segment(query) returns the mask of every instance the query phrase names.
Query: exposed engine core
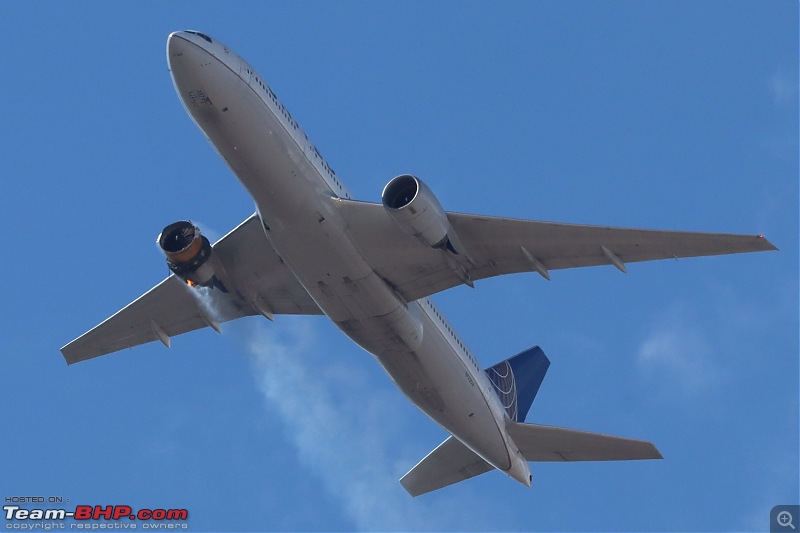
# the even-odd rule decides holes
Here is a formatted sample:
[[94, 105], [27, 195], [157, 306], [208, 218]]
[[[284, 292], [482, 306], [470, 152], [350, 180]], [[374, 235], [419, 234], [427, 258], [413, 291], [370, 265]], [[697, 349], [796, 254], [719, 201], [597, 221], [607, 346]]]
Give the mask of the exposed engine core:
[[157, 239], [158, 244], [166, 256], [169, 269], [191, 286], [217, 287], [226, 292], [227, 291], [216, 275], [215, 262], [212, 257], [213, 250], [207, 238], [201, 234], [199, 228], [188, 221], [179, 221], [165, 227]]
[[452, 230], [444, 210], [435, 196], [423, 182], [414, 176], [405, 174], [395, 177], [385, 187], [382, 194], [382, 203], [389, 215], [406, 233], [416, 236], [431, 247], [438, 248], [448, 246], [448, 233]]

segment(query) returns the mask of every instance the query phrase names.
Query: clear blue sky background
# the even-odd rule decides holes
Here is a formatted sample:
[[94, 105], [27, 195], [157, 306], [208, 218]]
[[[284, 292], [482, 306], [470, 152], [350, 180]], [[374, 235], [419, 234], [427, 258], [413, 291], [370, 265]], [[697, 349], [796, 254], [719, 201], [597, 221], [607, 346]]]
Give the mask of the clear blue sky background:
[[[2, 404], [0, 495], [59, 495], [75, 503], [188, 508], [194, 528], [213, 530], [765, 530], [772, 505], [798, 502], [798, 8], [797, 2], [518, 2], [492, 3], [20, 2], [0, 2], [0, 146], [0, 230], [3, 244], [0, 385]], [[578, 223], [765, 234], [781, 252], [631, 265], [627, 276], [610, 267], [554, 272], [550, 284], [534, 274], [488, 280], [435, 297], [485, 367], [538, 343], [553, 363], [528, 420], [652, 440], [666, 457], [657, 463], [533, 464], [534, 484], [530, 490], [495, 472], [418, 499], [409, 498], [396, 480], [446, 436], [402, 397], [373, 358], [351, 343], [324, 318], [250, 319], [173, 339], [172, 350], [154, 343], [67, 368], [58, 349], [160, 281], [168, 271], [153, 240], [165, 224], [189, 217], [216, 238], [253, 212], [251, 200], [181, 108], [164, 60], [166, 36], [177, 29], [199, 29], [224, 42], [256, 66], [358, 199], [377, 201], [386, 181], [408, 171], [425, 179], [447, 210]]]

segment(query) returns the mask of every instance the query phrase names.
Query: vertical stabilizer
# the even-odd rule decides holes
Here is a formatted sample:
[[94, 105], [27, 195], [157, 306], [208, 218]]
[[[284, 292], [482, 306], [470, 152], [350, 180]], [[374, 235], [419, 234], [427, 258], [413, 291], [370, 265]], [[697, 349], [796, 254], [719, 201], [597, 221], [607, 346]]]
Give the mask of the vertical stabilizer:
[[[413, 496], [427, 493], [470, 478], [492, 470], [492, 466], [454, 437], [450, 436], [407, 473], [400, 481], [404, 488]], [[511, 424], [524, 421], [526, 416], [543, 380], [550, 363], [541, 349], [536, 346], [491, 367], [485, 371], [508, 414]]]
[[495, 392], [501, 401], [510, 419], [516, 422], [524, 422], [528, 412], [549, 367], [550, 362], [539, 346], [535, 346], [493, 366], [485, 371], [494, 386]]

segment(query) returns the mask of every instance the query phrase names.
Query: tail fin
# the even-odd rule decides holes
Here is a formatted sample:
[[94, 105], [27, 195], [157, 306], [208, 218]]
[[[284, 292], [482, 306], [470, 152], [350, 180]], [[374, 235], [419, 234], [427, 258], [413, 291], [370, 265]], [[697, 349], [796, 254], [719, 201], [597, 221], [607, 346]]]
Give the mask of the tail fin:
[[[451, 436], [423, 459], [400, 480], [404, 488], [414, 497], [490, 471], [494, 468], [455, 438]], [[515, 422], [523, 422], [543, 380], [550, 363], [541, 349], [536, 346], [493, 366], [485, 371], [491, 381], [511, 420]]]
[[485, 372], [494, 386], [495, 391], [505, 408], [510, 420], [517, 422], [524, 422], [528, 412], [551, 363], [539, 346], [535, 346], [489, 368]]
[[[504, 426], [526, 461], [598, 461], [662, 459], [660, 452], [649, 442], [550, 426], [523, 423], [550, 364], [540, 347], [536, 346], [485, 370], [509, 417]], [[403, 487], [414, 497], [490, 471], [494, 468], [455, 438], [451, 436], [400, 479]]]

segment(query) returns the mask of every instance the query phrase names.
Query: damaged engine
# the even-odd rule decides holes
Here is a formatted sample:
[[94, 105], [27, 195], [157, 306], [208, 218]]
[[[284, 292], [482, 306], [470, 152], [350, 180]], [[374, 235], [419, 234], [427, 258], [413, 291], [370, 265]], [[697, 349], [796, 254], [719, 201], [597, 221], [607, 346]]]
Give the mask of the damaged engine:
[[200, 229], [188, 221], [179, 221], [165, 227], [157, 239], [158, 245], [166, 256], [166, 260], [170, 270], [190, 286], [199, 286], [219, 289], [223, 292], [228, 292], [217, 273], [221, 268], [213, 254], [213, 250], [207, 238], [201, 234]]

